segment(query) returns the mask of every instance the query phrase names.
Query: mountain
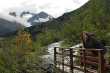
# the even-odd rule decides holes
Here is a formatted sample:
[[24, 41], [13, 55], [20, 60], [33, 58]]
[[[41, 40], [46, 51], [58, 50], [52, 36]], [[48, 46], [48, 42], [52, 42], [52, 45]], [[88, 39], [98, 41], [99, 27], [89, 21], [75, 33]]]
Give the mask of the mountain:
[[[80, 34], [82, 31], [94, 32], [99, 40], [100, 39], [101, 39], [107, 42], [108, 43], [110, 43], [110, 40], [108, 40], [110, 36], [110, 29], [109, 31], [110, 27], [110, 4], [109, 0], [91, 0], [83, 6], [76, 10], [72, 12], [66, 13], [62, 16], [55, 19], [51, 21], [46, 22], [36, 26], [37, 25], [33, 25], [33, 26], [28, 28], [30, 32], [31, 32], [35, 35], [36, 32], [41, 32], [39, 31], [46, 33], [47, 33], [51, 34], [49, 33], [50, 31], [53, 37], [53, 33], [55, 33], [54, 38], [55, 38], [62, 40], [66, 40], [67, 42], [65, 43], [70, 43], [68, 44], [73, 45], [73, 43], [78, 43], [80, 42], [80, 38], [78, 40], [78, 37], [80, 37]], [[41, 16], [43, 16], [42, 13]]]
[[39, 13], [35, 13], [27, 11], [24, 11], [18, 14], [15, 12], [10, 12], [9, 15], [11, 15], [15, 17], [18, 17], [24, 20], [31, 25], [37, 25], [44, 22], [50, 21], [54, 18], [53, 17], [45, 12], [43, 12], [43, 11]]
[[[110, 39], [110, 0], [91, 0], [83, 6], [76, 10], [72, 12], [68, 13], [66, 13], [62, 16], [58, 18], [48, 22], [42, 24], [42, 25], [46, 25], [41, 29], [43, 29], [45, 33], [47, 33], [51, 32], [52, 34], [54, 33], [56, 34], [54, 38], [60, 38], [60, 40], [65, 40], [69, 45], [73, 45], [75, 42], [75, 44], [80, 42], [80, 35], [82, 31], [86, 31], [95, 33], [98, 39], [100, 39], [104, 41], [106, 41], [107, 45], [108, 44], [110, 43], [109, 37]], [[36, 30], [34, 29], [33, 29], [34, 31]]]
[[[27, 16], [28, 14], [33, 16], [31, 16], [31, 17], [27, 19], [27, 23], [28, 21], [31, 25], [35, 25], [40, 23], [49, 21], [53, 19], [53, 17], [48, 14], [44, 12], [41, 12], [37, 14], [35, 13], [31, 13], [27, 12]], [[20, 14], [25, 17], [26, 12], [24, 15], [22, 14], [24, 13]]]
[[16, 18], [12, 16], [5, 14], [1, 13], [3, 14], [0, 14], [0, 36], [7, 36], [13, 33], [18, 30], [26, 27], [27, 26], [31, 26], [29, 24], [25, 22], [18, 18]]

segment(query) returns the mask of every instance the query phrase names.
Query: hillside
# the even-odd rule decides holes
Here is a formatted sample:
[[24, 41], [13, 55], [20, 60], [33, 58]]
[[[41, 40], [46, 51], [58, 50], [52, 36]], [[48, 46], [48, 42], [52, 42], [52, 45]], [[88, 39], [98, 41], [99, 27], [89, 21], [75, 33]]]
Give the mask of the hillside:
[[72, 12], [64, 14], [64, 15], [52, 21], [41, 24], [45, 26], [41, 28], [46, 31], [43, 32], [47, 33], [51, 32], [52, 34], [54, 33], [56, 34], [54, 38], [55, 39], [61, 40], [65, 40], [67, 44], [68, 43], [70, 45], [76, 44], [76, 43], [80, 42], [80, 34], [82, 31], [86, 31], [93, 32], [96, 34], [97, 38], [102, 40], [108, 44], [110, 43], [109, 36], [110, 38], [110, 34], [109, 31], [110, 33], [109, 27], [110, 29], [110, 6], [109, 8], [110, 3], [109, 0], [92, 0], [90, 1], [80, 8]]
[[24, 28], [26, 26], [23, 25], [24, 23], [16, 18], [12, 17], [8, 15], [2, 14], [0, 14], [0, 37], [8, 36], [13, 34], [14, 33], [18, 30]]

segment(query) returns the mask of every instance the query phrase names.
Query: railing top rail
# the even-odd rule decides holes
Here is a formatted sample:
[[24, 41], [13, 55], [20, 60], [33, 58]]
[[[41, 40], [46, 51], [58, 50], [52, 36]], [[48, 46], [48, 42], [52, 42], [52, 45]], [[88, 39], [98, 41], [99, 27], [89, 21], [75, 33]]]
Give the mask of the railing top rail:
[[81, 49], [79, 50], [91, 51], [104, 51], [104, 49]]
[[92, 51], [103, 51], [105, 49], [101, 49], [89, 48], [77, 48], [79, 47], [75, 48], [68, 48], [58, 47], [54, 47], [57, 48], [64, 49], [65, 51], [69, 51], [69, 49], [79, 50]]

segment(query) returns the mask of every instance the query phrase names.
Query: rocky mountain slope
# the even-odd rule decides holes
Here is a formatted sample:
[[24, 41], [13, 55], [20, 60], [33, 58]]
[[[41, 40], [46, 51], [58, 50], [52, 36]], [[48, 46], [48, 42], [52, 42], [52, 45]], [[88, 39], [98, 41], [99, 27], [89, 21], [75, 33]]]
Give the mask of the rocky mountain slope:
[[24, 28], [31, 25], [29, 25], [29, 24], [18, 18], [13, 17], [9, 15], [4, 14], [0, 14], [0, 36], [7, 36], [11, 34], [20, 29]]

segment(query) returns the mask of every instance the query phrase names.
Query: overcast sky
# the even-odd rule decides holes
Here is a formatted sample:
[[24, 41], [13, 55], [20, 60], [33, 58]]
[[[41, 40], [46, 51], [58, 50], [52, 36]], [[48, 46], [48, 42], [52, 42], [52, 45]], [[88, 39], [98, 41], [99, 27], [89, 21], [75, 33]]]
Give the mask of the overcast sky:
[[44, 11], [55, 17], [61, 16], [63, 13], [72, 11], [80, 7], [87, 2], [89, 1], [87, 0], [0, 0], [0, 12], [5, 12], [6, 14], [7, 11], [14, 10], [19, 10], [17, 11], [24, 10], [30, 10], [36, 12]]

